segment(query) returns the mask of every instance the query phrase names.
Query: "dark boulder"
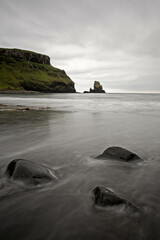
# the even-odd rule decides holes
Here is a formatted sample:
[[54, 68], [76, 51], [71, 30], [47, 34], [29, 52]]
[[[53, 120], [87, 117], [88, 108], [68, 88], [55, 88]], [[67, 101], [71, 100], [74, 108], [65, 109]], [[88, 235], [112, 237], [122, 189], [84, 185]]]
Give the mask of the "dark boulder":
[[94, 202], [95, 205], [104, 207], [107, 206], [118, 205], [126, 202], [125, 201], [125, 200], [121, 198], [112, 191], [109, 189], [105, 187], [101, 186], [97, 186], [97, 187], [92, 190], [92, 191]]
[[34, 185], [47, 183], [51, 181], [57, 181], [57, 178], [51, 170], [46, 167], [42, 165], [37, 164], [31, 161], [22, 159], [15, 159], [8, 164], [6, 171], [6, 175], [9, 179], [22, 181], [22, 182]]
[[140, 160], [140, 157], [134, 153], [130, 151], [128, 151], [128, 150], [121, 147], [113, 146], [115, 147], [110, 147], [105, 150], [102, 154], [96, 157], [96, 159], [113, 159], [127, 162], [136, 160]]
[[105, 208], [103, 207], [119, 206], [123, 206], [123, 209], [130, 212], [131, 213], [136, 213], [141, 214], [143, 213], [141, 209], [135, 205], [125, 199], [122, 198], [117, 195], [116, 193], [109, 189], [103, 186], [98, 186], [92, 190], [92, 195], [95, 207], [96, 206], [101, 207]]

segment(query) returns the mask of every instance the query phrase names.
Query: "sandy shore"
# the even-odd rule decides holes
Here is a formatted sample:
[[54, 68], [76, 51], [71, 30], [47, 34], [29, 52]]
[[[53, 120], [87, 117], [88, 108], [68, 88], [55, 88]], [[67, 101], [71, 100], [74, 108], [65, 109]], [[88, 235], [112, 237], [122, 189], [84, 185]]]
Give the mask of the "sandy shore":
[[54, 110], [53, 108], [47, 107], [30, 106], [28, 107], [29, 106], [17, 105], [12, 105], [4, 104], [0, 104], [0, 111], [23, 111], [38, 110]]
[[[33, 240], [73, 240], [78, 239], [89, 240], [105, 239], [142, 240], [160, 239], [159, 223], [160, 219], [159, 189], [160, 163], [159, 159], [160, 151], [160, 137], [159, 124], [160, 102], [159, 95], [117, 94], [110, 96], [106, 94], [98, 96], [75, 94], [54, 95], [25, 96], [0, 96], [0, 108], [4, 110], [0, 111], [0, 176], [1, 180], [0, 187], [0, 239], [10, 240], [14, 239]], [[4, 173], [9, 163], [15, 159], [25, 159], [47, 167], [55, 172], [58, 179], [57, 183], [47, 185], [41, 188], [29, 189], [27, 185], [20, 182], [4, 178]], [[124, 207], [114, 206], [103, 208], [94, 207], [91, 192], [98, 186], [103, 186], [112, 190], [119, 196], [132, 203], [142, 210], [144, 215], [133, 214]], [[144, 160], [140, 163], [126, 163], [115, 160], [106, 160], [94, 159], [106, 149], [112, 146], [120, 146], [134, 152]], [[52, 108], [47, 112], [47, 106]]]

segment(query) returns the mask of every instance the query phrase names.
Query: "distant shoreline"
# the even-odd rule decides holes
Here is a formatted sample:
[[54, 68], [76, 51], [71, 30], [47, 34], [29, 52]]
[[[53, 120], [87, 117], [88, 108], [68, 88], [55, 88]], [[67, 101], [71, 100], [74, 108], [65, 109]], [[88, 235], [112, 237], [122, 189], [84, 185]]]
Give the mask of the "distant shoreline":
[[[42, 94], [81, 94], [88, 95], [88, 93], [80, 92], [78, 91], [74, 93], [66, 93], [46, 92], [31, 91], [21, 90], [0, 90], [0, 95], [3, 94], [23, 94], [21, 95], [25, 94], [23, 95], [28, 94], [33, 94], [37, 95]], [[144, 94], [142, 95], [147, 94], [145, 95], [149, 94], [160, 95], [160, 92], [106, 92], [105, 94], [109, 95], [114, 94]], [[96, 95], [99, 94], [101, 95], [103, 93], [90, 93], [91, 95], [94, 94]]]
[[39, 94], [40, 92], [35, 91], [31, 91], [19, 90], [0, 90], [0, 94]]
[[66, 92], [67, 93], [63, 92], [62, 93], [58, 92], [43, 92], [33, 91], [19, 90], [0, 90], [0, 94], [77, 94], [77, 93], [81, 94], [79, 93], [83, 94], [80, 92], [76, 92], [72, 93]]

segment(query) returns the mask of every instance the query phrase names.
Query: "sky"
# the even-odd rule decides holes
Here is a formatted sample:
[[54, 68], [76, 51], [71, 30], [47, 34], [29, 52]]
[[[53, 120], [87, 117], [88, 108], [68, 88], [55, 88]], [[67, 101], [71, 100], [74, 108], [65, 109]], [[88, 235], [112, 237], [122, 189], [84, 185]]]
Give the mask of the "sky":
[[0, 47], [9, 48], [17, 48], [29, 50], [41, 53], [50, 56], [52, 65], [66, 71], [66, 72], [75, 83], [76, 90], [81, 92], [93, 86], [94, 81], [99, 81], [107, 92], [160, 92], [160, 0], [0, 0]]

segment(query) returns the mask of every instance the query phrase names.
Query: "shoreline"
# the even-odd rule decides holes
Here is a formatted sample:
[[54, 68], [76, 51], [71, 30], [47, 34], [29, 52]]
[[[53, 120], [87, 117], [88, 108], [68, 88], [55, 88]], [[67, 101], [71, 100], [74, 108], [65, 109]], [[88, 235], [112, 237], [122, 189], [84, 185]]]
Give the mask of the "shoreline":
[[3, 111], [23, 111], [38, 110], [36, 111], [40, 110], [44, 110], [48, 111], [49, 110], [51, 111], [56, 110], [50, 107], [43, 107], [31, 106], [17, 105], [1, 104], [0, 105], [0, 112]]
[[26, 112], [31, 111], [45, 111], [60, 112], [69, 112], [73, 113], [74, 112], [78, 112], [76, 111], [67, 111], [63, 109], [61, 110], [57, 109], [54, 107], [46, 107], [32, 106], [18, 105], [20, 104], [16, 105], [4, 104], [0, 104], [0, 112], [24, 112], [28, 111]]
[[81, 94], [81, 92], [43, 92], [33, 91], [19, 90], [0, 90], [0, 94], [23, 94], [21, 95], [25, 94], [23, 95], [28, 94], [77, 94], [77, 93]]
[[0, 90], [0, 94], [40, 94], [40, 92], [36, 91], [32, 91], [18, 90]]

